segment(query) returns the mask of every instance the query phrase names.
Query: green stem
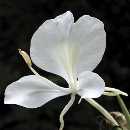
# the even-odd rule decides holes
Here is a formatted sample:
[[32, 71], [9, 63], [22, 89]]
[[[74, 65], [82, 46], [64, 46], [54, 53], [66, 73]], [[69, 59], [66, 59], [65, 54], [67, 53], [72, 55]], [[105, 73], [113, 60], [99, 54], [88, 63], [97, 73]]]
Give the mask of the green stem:
[[99, 104], [94, 100], [92, 99], [84, 99], [95, 108], [103, 115], [104, 115], [104, 117], [110, 121], [113, 127], [115, 127], [114, 130], [121, 130], [121, 128], [115, 126], [119, 126], [119, 125], [115, 119], [114, 119], [110, 113]]
[[112, 129], [114, 130], [123, 130], [119, 127], [115, 127], [115, 128]]
[[121, 95], [117, 95], [117, 99], [120, 106], [125, 117], [127, 121], [127, 125], [129, 130], [130, 130], [130, 115], [128, 110], [124, 102], [120, 96]]

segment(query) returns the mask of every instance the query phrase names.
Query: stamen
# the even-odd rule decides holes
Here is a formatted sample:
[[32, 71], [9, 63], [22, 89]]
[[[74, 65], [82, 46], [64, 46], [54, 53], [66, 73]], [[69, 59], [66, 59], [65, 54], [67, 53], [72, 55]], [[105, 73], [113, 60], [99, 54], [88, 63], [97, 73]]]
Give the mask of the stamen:
[[105, 91], [112, 92], [116, 94], [117, 95], [122, 94], [120, 95], [128, 96], [128, 94], [118, 89], [107, 87], [105, 87]]
[[20, 49], [18, 49], [18, 50], [20, 54], [21, 55], [28, 66], [32, 66], [32, 63], [31, 59], [28, 54], [24, 51]]
[[106, 90], [103, 94], [103, 95], [108, 96], [116, 96], [118, 95], [112, 92], [106, 92]]
[[60, 126], [59, 130], [63, 130], [64, 126], [64, 119], [63, 118], [64, 116], [70, 108], [74, 102], [75, 100], [75, 94], [71, 94], [71, 98], [67, 105], [65, 106], [60, 115], [60, 120], [59, 118], [60, 122]]
[[31, 71], [36, 75], [42, 77], [36, 72], [37, 71], [32, 68], [32, 63], [31, 59], [28, 54], [24, 51], [20, 49], [18, 49], [19, 52], [22, 57], [28, 66]]
[[32, 72], [36, 75], [41, 77], [36, 71], [36, 70], [31, 67], [33, 66], [31, 66], [29, 67]]
[[82, 100], [82, 97], [81, 97], [78, 102], [78, 104], [80, 104]]

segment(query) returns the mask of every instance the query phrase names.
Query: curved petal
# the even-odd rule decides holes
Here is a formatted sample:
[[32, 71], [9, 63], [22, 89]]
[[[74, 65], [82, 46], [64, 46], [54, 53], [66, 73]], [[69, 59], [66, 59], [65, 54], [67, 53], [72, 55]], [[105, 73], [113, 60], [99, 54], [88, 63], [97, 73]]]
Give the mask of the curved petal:
[[96, 98], [102, 95], [104, 91], [105, 87], [105, 84], [103, 79], [97, 74], [89, 71], [87, 71], [83, 72], [83, 73], [79, 75], [79, 88], [78, 93], [81, 97], [82, 98]]
[[79, 19], [75, 24], [73, 24], [69, 39], [71, 40], [69, 40], [76, 48], [77, 46], [77, 53], [78, 57], [77, 62], [80, 64], [77, 64], [77, 69], [78, 73], [80, 73], [87, 70], [87, 71], [91, 71], [98, 65], [102, 58], [105, 50], [106, 42], [106, 34], [104, 29], [104, 25], [101, 21], [96, 18], [92, 17], [88, 15], [85, 15], [80, 18]]
[[72, 13], [69, 11], [67, 11], [67, 12], [63, 14], [58, 16], [54, 19], [51, 19], [44, 22], [38, 29], [34, 34], [32, 38], [31, 43], [30, 54], [33, 62], [40, 68], [45, 70], [59, 75], [67, 79], [67, 75], [63, 64], [66, 63], [66, 60], [64, 56], [67, 54], [64, 54], [64, 45], [66, 44], [66, 40], [69, 34], [71, 26], [74, 22], [74, 19]]
[[5, 98], [4, 100], [5, 104], [15, 104], [26, 107], [27, 108], [35, 108], [39, 107], [43, 105], [49, 101], [57, 97], [62, 96], [70, 93], [68, 88], [63, 88], [58, 86], [52, 82], [42, 77], [41, 79], [40, 77], [33, 75], [29, 75], [31, 76], [26, 76], [22, 78], [15, 82], [14, 82], [7, 87], [5, 91]]

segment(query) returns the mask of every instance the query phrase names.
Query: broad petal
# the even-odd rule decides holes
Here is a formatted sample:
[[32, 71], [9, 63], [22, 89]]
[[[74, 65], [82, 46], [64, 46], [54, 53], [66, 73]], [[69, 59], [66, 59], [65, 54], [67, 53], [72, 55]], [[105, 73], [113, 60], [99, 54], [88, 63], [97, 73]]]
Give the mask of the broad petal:
[[39, 107], [43, 105], [49, 101], [57, 97], [62, 96], [70, 93], [68, 88], [63, 88], [58, 86], [52, 82], [42, 77], [41, 79], [40, 77], [33, 75], [29, 75], [31, 76], [26, 76], [22, 78], [15, 82], [14, 82], [7, 87], [5, 91], [5, 98], [4, 100], [5, 104], [15, 104], [28, 108], [35, 108]]
[[97, 74], [89, 71], [86, 71], [82, 73], [79, 75], [79, 88], [78, 93], [81, 97], [82, 98], [96, 98], [102, 95], [104, 91], [105, 87], [105, 84], [103, 79]]
[[67, 75], [63, 64], [66, 63], [66, 60], [64, 56], [67, 54], [64, 54], [64, 44], [66, 44], [66, 40], [69, 34], [71, 26], [74, 22], [74, 20], [73, 16], [71, 12], [67, 11], [67, 12], [61, 15], [56, 17], [55, 19], [51, 19], [44, 22], [38, 29], [34, 34], [32, 38], [31, 43], [30, 54], [33, 62], [40, 68], [50, 72], [53, 73], [57, 74], [67, 79]]
[[80, 64], [77, 64], [77, 68], [79, 74], [80, 73], [87, 70], [87, 71], [91, 71], [98, 65], [102, 58], [105, 50], [106, 44], [106, 34], [104, 29], [104, 25], [101, 21], [96, 18], [92, 17], [88, 15], [85, 15], [80, 18], [79, 19], [74, 25], [73, 23], [72, 29], [70, 35], [70, 40], [69, 40], [76, 48], [77, 46], [77, 53], [78, 57], [77, 62]]

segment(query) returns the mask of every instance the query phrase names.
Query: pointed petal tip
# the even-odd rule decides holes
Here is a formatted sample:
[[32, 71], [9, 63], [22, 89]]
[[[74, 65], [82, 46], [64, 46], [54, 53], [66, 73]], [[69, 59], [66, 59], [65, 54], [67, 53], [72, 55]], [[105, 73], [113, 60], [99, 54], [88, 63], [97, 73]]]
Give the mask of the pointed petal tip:
[[65, 12], [67, 13], [65, 14], [73, 15], [73, 14], [70, 10]]
[[128, 94], [127, 93], [120, 90], [118, 91], [121, 93], [118, 93], [124, 96], [128, 96]]
[[129, 94], [125, 93], [121, 95], [128, 96], [128, 95]]
[[58, 18], [66, 19], [67, 21], [67, 18], [70, 23], [69, 19], [70, 21], [71, 19], [73, 24], [74, 22], [74, 18], [73, 14], [70, 10], [68, 11], [67, 11], [64, 13], [56, 17], [55, 19], [60, 19]]

